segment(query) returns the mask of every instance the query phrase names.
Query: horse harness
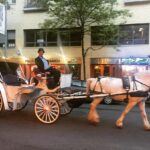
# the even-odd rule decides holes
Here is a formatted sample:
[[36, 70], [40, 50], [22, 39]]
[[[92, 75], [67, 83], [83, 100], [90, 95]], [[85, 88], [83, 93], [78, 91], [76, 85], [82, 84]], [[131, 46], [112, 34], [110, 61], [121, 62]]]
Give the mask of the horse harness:
[[[130, 95], [132, 97], [147, 97], [149, 94], [150, 90], [150, 86], [147, 86], [149, 85], [143, 83], [138, 80], [135, 79], [135, 76], [133, 76], [131, 77], [131, 81], [133, 81], [133, 92], [130, 92], [129, 94], [130, 87], [130, 83], [129, 78], [127, 75], [126, 77], [122, 77], [123, 88], [127, 91], [126, 92], [121, 94], [122, 95], [126, 95], [126, 98], [124, 99], [128, 100], [128, 96]], [[99, 76], [97, 79], [97, 80], [94, 87], [91, 91], [91, 94], [105, 94], [103, 91], [103, 86], [102, 88], [101, 80], [102, 78], [106, 78], [106, 76]], [[138, 90], [137, 85], [137, 83], [141, 83], [140, 84], [145, 86], [149, 88], [148, 89], [147, 91], [141, 91], [143, 90], [136, 91]], [[99, 92], [95, 91], [96, 86], [99, 82], [100, 90], [102, 92]], [[111, 97], [111, 94], [110, 95]]]

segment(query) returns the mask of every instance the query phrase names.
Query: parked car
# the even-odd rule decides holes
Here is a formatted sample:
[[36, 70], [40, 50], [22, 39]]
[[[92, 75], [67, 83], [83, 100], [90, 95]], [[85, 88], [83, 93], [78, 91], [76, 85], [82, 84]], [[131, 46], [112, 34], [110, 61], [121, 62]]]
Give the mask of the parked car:
[[103, 103], [109, 105], [113, 103], [113, 99], [109, 96], [108, 96], [103, 99]]

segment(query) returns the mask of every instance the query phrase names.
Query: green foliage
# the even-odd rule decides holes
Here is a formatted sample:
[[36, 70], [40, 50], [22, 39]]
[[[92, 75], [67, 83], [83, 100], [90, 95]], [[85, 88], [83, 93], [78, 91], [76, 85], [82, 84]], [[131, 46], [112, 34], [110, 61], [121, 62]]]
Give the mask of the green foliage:
[[117, 41], [119, 34], [119, 26], [115, 25], [108, 25], [104, 26], [96, 26], [91, 30], [92, 32], [91, 34], [95, 36], [93, 36], [96, 41], [98, 41], [99, 45], [117, 45]]
[[0, 0], [0, 3], [5, 4], [6, 0]]
[[41, 25], [46, 28], [61, 27], [69, 27], [77, 26], [80, 27], [85, 30], [87, 30], [89, 26], [94, 25], [92, 24], [103, 25], [107, 25], [114, 24], [115, 22], [114, 18], [115, 19], [119, 18], [121, 20], [130, 15], [127, 10], [119, 10], [117, 7], [117, 0], [41, 0], [43, 1], [37, 0], [37, 3], [39, 3], [42, 5], [47, 7], [48, 9], [49, 18], [45, 20], [44, 24]]

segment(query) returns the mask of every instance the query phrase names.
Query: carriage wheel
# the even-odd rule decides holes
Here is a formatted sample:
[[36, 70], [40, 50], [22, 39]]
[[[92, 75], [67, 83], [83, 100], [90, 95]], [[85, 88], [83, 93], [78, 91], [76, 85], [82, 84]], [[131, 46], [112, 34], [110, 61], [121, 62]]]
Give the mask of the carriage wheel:
[[[28, 104], [28, 100], [25, 100], [21, 102], [16, 104], [18, 105], [17, 106], [15, 110], [20, 110], [24, 109], [27, 105]], [[13, 109], [13, 102], [8, 102], [8, 105], [10, 109]]]
[[38, 97], [35, 102], [34, 109], [36, 117], [43, 123], [45, 123], [50, 124], [55, 122], [55, 120], [56, 122], [60, 114], [60, 109], [59, 104], [56, 99], [55, 99], [49, 95], [43, 95], [39, 97]]
[[70, 107], [68, 103], [69, 102], [64, 102], [66, 103], [62, 103], [61, 106], [60, 111], [61, 109], [60, 114], [62, 115], [66, 115], [70, 113], [71, 113], [71, 112], [73, 108]]
[[104, 103], [108, 105], [112, 104], [112, 100], [113, 101], [111, 97], [107, 96], [109, 97], [105, 97], [103, 101], [104, 101]]
[[0, 111], [2, 111], [3, 107], [3, 99], [0, 93]]
[[[26, 94], [24, 94], [20, 96], [25, 96], [23, 97], [25, 98], [21, 97], [20, 103], [19, 101], [16, 105], [15, 111], [16, 110], [21, 110], [25, 108], [27, 106], [29, 98]], [[13, 109], [14, 102], [8, 102], [8, 105], [10, 109]]]

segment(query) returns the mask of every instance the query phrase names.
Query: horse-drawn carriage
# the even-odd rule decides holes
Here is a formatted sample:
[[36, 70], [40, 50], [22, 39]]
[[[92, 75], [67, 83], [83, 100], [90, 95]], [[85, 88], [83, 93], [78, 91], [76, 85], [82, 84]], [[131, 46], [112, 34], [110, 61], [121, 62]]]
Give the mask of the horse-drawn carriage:
[[48, 86], [47, 81], [52, 82], [54, 81], [50, 80], [52, 79], [48, 80], [47, 74], [36, 74], [36, 79], [38, 79], [38, 83], [34, 84], [33, 77], [30, 82], [27, 81], [22, 71], [21, 67], [18, 63], [2, 61], [0, 63], [0, 111], [5, 110], [20, 110], [24, 109], [27, 105], [29, 101], [33, 101], [34, 103], [34, 111], [36, 116], [41, 122], [46, 123], [52, 123], [56, 121], [59, 117], [61, 115], [65, 115], [70, 113], [74, 107], [77, 107], [83, 103], [83, 98], [79, 99], [82, 101], [75, 102], [73, 98], [69, 96], [73, 96], [76, 94], [81, 94], [81, 89], [78, 89], [70, 88], [71, 84], [71, 79], [72, 75], [71, 74], [67, 74], [61, 75], [60, 84], [60, 86], [58, 86], [52, 89], [49, 89]]
[[[36, 84], [31, 80], [30, 84], [22, 77], [18, 76], [17, 71], [19, 64], [10, 62], [4, 62], [0, 62], [0, 112], [2, 109], [9, 110], [19, 110], [24, 109], [27, 104], [29, 100], [34, 101], [34, 109], [35, 115], [41, 122], [49, 124], [54, 123], [58, 119], [61, 114], [64, 115], [70, 113], [74, 107], [73, 102], [77, 100], [80, 106], [87, 98], [93, 98], [88, 115], [88, 120], [93, 123], [99, 123], [99, 118], [96, 109], [97, 105], [103, 101], [104, 97], [110, 96], [117, 100], [123, 100], [128, 97], [128, 103], [125, 109], [119, 118], [116, 122], [116, 127], [122, 128], [124, 119], [128, 112], [138, 103], [139, 107], [143, 121], [145, 130], [150, 130], [150, 126], [145, 109], [145, 102], [143, 99], [148, 96], [150, 89], [150, 71], [135, 74], [134, 78], [128, 78], [128, 84], [123, 84], [122, 80], [117, 78], [104, 77], [100, 78], [91, 78], [87, 80], [86, 85], [86, 90], [77, 89], [73, 89], [69, 86], [71, 86], [72, 77], [71, 74], [65, 74], [61, 75], [60, 86], [55, 87], [51, 89], [47, 86], [48, 77], [47, 74], [37, 74], [33, 77], [38, 81]], [[92, 89], [92, 93], [88, 92]]]

